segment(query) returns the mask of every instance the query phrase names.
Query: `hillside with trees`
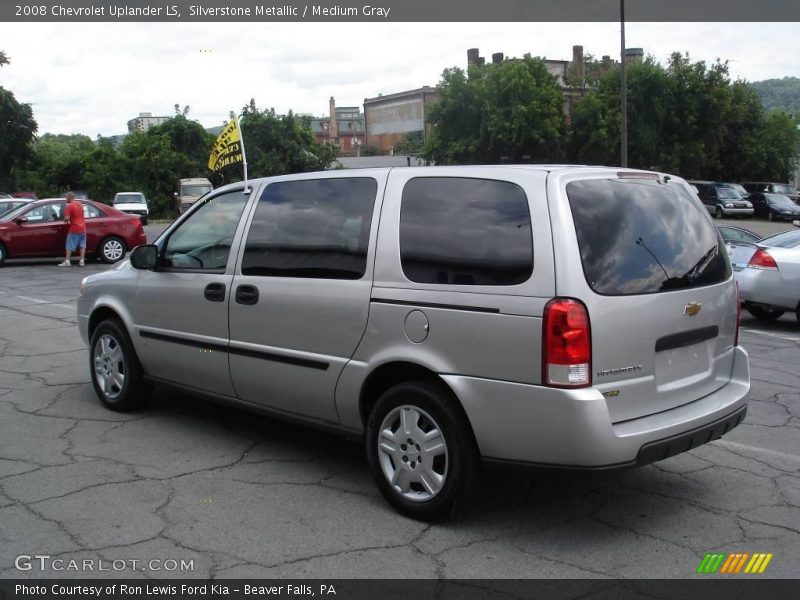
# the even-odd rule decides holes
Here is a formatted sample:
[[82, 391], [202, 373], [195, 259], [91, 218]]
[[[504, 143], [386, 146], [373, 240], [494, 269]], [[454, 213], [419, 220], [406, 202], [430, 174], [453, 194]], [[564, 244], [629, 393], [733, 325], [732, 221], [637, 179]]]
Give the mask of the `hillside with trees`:
[[764, 107], [767, 111], [775, 109], [782, 110], [789, 113], [800, 114], [800, 78], [794, 77], [784, 77], [780, 79], [771, 79], [748, 84], [759, 96]]

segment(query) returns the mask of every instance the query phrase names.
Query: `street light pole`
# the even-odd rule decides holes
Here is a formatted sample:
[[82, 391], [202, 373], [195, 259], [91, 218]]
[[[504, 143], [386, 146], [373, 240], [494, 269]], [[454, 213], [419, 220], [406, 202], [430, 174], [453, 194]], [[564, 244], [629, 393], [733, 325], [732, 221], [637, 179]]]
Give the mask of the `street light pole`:
[[621, 45], [621, 82], [620, 86], [621, 110], [621, 148], [620, 161], [623, 168], [628, 167], [628, 143], [627, 120], [627, 96], [626, 73], [625, 38], [625, 21], [624, 0], [620, 0]]

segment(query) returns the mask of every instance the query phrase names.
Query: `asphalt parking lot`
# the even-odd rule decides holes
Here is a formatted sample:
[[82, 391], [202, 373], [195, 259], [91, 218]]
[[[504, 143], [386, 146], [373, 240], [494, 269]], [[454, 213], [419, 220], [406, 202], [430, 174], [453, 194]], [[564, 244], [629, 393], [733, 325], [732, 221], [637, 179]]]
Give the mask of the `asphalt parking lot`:
[[[720, 440], [645, 468], [615, 473], [491, 472], [486, 476], [475, 511], [461, 520], [431, 526], [400, 517], [385, 504], [371, 481], [360, 444], [160, 389], [148, 410], [126, 416], [102, 409], [90, 385], [88, 354], [75, 326], [75, 305], [81, 276], [108, 268], [95, 262], [84, 268], [58, 269], [52, 261], [9, 265], [0, 269], [0, 577], [173, 577], [588, 578], [691, 578], [706, 552], [767, 552], [775, 555], [763, 577], [790, 578], [800, 573], [800, 325], [792, 315], [766, 325], [744, 314], [742, 342], [750, 354], [753, 388], [746, 422]], [[53, 558], [109, 565], [125, 565], [120, 571], [53, 570]], [[21, 555], [49, 555], [26, 571], [14, 567]], [[191, 567], [171, 569], [171, 561], [191, 563]], [[159, 226], [147, 226], [151, 238]]]

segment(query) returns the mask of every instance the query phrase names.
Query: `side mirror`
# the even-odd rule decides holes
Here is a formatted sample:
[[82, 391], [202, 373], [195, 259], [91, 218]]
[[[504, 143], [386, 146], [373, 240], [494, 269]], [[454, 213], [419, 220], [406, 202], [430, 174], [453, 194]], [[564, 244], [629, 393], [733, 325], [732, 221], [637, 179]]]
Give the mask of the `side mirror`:
[[141, 245], [134, 248], [130, 256], [130, 263], [135, 269], [148, 270], [156, 267], [158, 256], [158, 250], [157, 245], [149, 244], [147, 245]]
[[28, 222], [28, 218], [26, 217], [20, 217], [16, 219], [15, 218], [15, 223], [19, 224], [23, 224]]

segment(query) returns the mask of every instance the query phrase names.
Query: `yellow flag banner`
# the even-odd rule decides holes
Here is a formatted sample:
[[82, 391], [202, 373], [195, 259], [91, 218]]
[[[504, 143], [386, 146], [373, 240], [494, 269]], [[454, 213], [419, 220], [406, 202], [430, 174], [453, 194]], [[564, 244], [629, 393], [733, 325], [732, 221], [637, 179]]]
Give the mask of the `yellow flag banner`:
[[237, 125], [236, 119], [231, 119], [223, 129], [213, 145], [211, 151], [208, 164], [209, 171], [218, 171], [228, 165], [243, 162], [243, 156], [240, 131]]

